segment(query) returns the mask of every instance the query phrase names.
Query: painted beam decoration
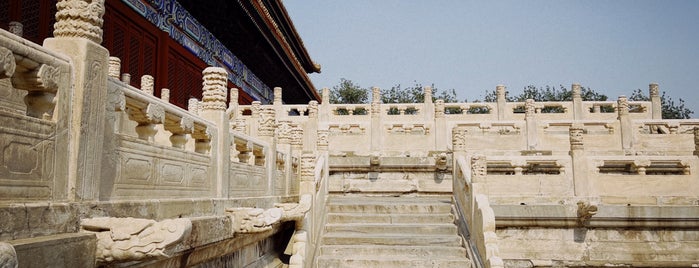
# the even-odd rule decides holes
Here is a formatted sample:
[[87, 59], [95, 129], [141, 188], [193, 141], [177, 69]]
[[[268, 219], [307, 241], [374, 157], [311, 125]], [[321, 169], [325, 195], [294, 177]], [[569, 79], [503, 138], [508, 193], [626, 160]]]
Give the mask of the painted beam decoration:
[[228, 69], [228, 79], [254, 98], [265, 103], [271, 102], [272, 92], [270, 87], [264, 83], [244, 65], [242, 61], [229, 50], [212, 34], [192, 16], [175, 0], [121, 0], [127, 5], [162, 30], [169, 33], [170, 38], [182, 45], [203, 61], [212, 66], [220, 66]]

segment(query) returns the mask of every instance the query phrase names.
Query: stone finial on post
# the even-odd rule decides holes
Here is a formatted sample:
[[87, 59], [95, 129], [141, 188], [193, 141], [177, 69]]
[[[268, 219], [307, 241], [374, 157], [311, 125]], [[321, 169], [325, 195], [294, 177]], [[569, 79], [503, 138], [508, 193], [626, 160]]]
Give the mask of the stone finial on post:
[[433, 91], [431, 87], [429, 86], [425, 86], [423, 87], [424, 97], [424, 103], [430, 103], [434, 102], [432, 100]]
[[166, 88], [162, 88], [161, 91], [161, 100], [167, 103], [169, 103], [170, 97], [170, 89]]
[[201, 109], [205, 111], [208, 110], [226, 110], [227, 73], [225, 69], [220, 67], [207, 67], [202, 71], [203, 77], [203, 86], [202, 101], [203, 103]]
[[571, 90], [573, 99], [578, 99], [582, 98], [581, 95], [581, 85], [578, 83], [573, 83], [571, 87]]
[[321, 98], [322, 104], [329, 104], [330, 100], [330, 92], [329, 88], [325, 87], [323, 89], [322, 87], [321, 94], [322, 95]]
[[301, 155], [300, 164], [300, 180], [303, 181], [314, 181], [314, 175], [315, 177], [314, 171], [315, 167], [316, 155], [310, 152], [305, 152]]
[[525, 107], [525, 117], [530, 117], [534, 116], [536, 112], [536, 108], [535, 101], [532, 99], [526, 99], [524, 109]]
[[693, 132], [694, 136], [694, 140], [695, 148], [694, 155], [695, 155], [699, 156], [699, 127], [694, 127]]
[[198, 106], [199, 102], [198, 99], [194, 98], [190, 98], [188, 101], [188, 105], [187, 110], [192, 113], [194, 114], [198, 114]]
[[141, 78], [141, 90], [147, 94], [152, 96], [153, 94], [154, 96], [154, 78], [150, 75], [143, 75]]
[[239, 95], [238, 88], [230, 88], [229, 97], [228, 111], [227, 112], [230, 116], [231, 119], [234, 119], [238, 117], [238, 105]]
[[504, 120], [505, 118], [506, 95], [506, 88], [504, 85], [500, 84], [496, 86], [497, 105], [498, 119], [499, 120]]
[[276, 114], [274, 109], [270, 107], [263, 107], [260, 112], [258, 132], [259, 136], [269, 137], [273, 137], [275, 130], [277, 126], [276, 121]]
[[8, 23], [8, 31], [20, 37], [24, 36], [23, 35], [23, 24], [20, 22], [16, 21], [12, 21]]
[[465, 151], [466, 149], [466, 132], [467, 132], [466, 128], [457, 126], [452, 129], [452, 150], [455, 151]]
[[581, 92], [582, 86], [578, 83], [573, 83], [571, 87], [572, 96], [573, 100], [573, 114], [574, 120], [579, 120], [583, 119], [583, 115], [582, 100]]
[[631, 148], [632, 144], [633, 133], [631, 120], [629, 116], [629, 105], [627, 97], [623, 95], [619, 95], [617, 102], [617, 108], [618, 118], [617, 118], [620, 122], [621, 135], [622, 145], [622, 149], [626, 150]]
[[435, 101], [435, 118], [440, 118], [444, 117], [445, 113], [445, 105], [444, 100], [440, 99], [439, 99]]
[[102, 33], [103, 17], [105, 10], [104, 0], [61, 0], [56, 4], [57, 10], [55, 17], [57, 22], [54, 25], [54, 36], [58, 38], [66, 37], [70, 38], [75, 37], [87, 39], [99, 44], [102, 42]]
[[650, 83], [649, 86], [649, 92], [651, 104], [652, 114], [652, 119], [662, 119], [662, 104], [660, 95], [659, 90], [659, 85], [656, 83]]
[[109, 57], [109, 66], [108, 73], [109, 77], [113, 78], [114, 79], [119, 80], [121, 64], [121, 60], [117, 57]]
[[621, 95], [618, 97], [617, 104], [617, 110], [619, 118], [620, 118], [623, 116], [628, 116], [629, 112], [629, 105], [627, 97], [625, 95]]
[[372, 103], [381, 103], [381, 95], [380, 88], [378, 87], [372, 87]]
[[318, 102], [314, 100], [313, 100], [309, 102], [308, 107], [308, 117], [311, 118], [317, 118], [318, 116]]
[[123, 73], [121, 76], [121, 81], [126, 84], [129, 85], [130, 85], [131, 81], [131, 75], [128, 73]]
[[283, 104], [282, 99], [282, 88], [280, 87], [274, 87], [273, 90], [274, 99], [273, 100], [273, 105], [281, 105]]

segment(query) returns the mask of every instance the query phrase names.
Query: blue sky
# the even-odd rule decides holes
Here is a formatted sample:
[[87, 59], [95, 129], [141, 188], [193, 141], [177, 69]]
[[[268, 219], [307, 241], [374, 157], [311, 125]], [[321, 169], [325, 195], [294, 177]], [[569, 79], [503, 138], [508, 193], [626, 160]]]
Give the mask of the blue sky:
[[630, 95], [633, 90], [640, 88], [647, 93], [649, 82], [655, 82], [674, 99], [682, 98], [695, 113], [693, 117], [699, 117], [699, 34], [699, 1], [473, 1], [455, 0], [433, 1], [399, 0], [285, 0], [284, 4], [313, 59], [322, 65], [322, 74], [312, 74], [311, 78], [318, 89], [336, 85], [342, 77], [366, 87], [374, 86], [389, 88], [395, 85], [433, 84], [439, 89], [455, 89], [459, 99], [482, 99], [485, 91], [494, 89], [497, 84], [504, 84], [512, 94], [520, 93], [526, 85], [542, 86], [562, 84], [567, 87], [576, 82], [605, 94], [614, 99], [620, 95]]

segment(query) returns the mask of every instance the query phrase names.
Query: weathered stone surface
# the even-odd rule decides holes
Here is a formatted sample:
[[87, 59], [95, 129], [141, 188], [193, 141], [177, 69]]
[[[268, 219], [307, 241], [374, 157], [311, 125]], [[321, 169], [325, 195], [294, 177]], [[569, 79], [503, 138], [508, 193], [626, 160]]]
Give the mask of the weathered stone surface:
[[19, 267], [93, 267], [96, 265], [95, 261], [96, 239], [94, 234], [80, 233], [68, 233], [48, 236], [41, 236], [30, 238], [14, 240], [9, 241], [14, 247], [17, 253]]

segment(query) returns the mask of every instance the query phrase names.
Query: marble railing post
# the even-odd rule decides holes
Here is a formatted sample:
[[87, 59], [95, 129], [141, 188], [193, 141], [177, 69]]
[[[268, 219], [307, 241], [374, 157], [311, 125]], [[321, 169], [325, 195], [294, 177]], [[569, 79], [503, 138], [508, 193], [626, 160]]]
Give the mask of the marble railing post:
[[573, 83], [571, 87], [572, 96], [573, 102], [573, 114], [574, 120], [582, 120], [583, 118], [583, 108], [582, 103], [583, 105], [581, 94], [581, 85], [577, 83]]
[[321, 102], [319, 106], [319, 118], [318, 116], [319, 124], [320, 128], [327, 127], [328, 122], [329, 120], [329, 116], [331, 112], [330, 107], [330, 92], [329, 88], [326, 87], [322, 89], [321, 100]]
[[527, 99], [525, 103], [525, 116], [527, 136], [527, 146], [526, 150], [536, 150], [538, 143], [538, 139], [536, 113], [536, 107], [535, 103], [533, 99]]
[[590, 187], [588, 177], [588, 172], [587, 163], [585, 158], [583, 128], [581, 125], [574, 125], [569, 128], [570, 155], [572, 159], [572, 176], [575, 196], [582, 197], [586, 197], [590, 195]]
[[315, 151], [317, 144], [317, 132], [319, 128], [319, 106], [317, 101], [313, 100], [308, 103], [308, 119], [305, 123], [304, 131], [303, 136], [304, 136], [303, 145], [303, 151]]
[[229, 179], [230, 151], [231, 142], [229, 132], [229, 119], [226, 113], [227, 81], [227, 71], [219, 67], [207, 67], [203, 72], [203, 87], [202, 102], [198, 113], [201, 117], [214, 123], [216, 127], [216, 131], [211, 133], [213, 137], [210, 137], [212, 148], [211, 150], [212, 172], [209, 176], [214, 182], [214, 195], [218, 197], [227, 198], [229, 195], [228, 191]]
[[625, 151], [631, 149], [632, 145], [633, 133], [631, 118], [629, 116], [629, 108], [628, 99], [623, 95], [618, 97], [617, 103], [617, 107], [618, 119], [620, 123], [620, 128], [622, 148], [621, 149]]
[[[444, 100], [439, 99], [434, 102], [434, 117], [435, 127], [434, 125], [435, 149], [437, 151], [447, 151], [447, 144], [448, 140], [446, 139], [447, 135], [447, 131], [445, 113], [445, 107]], [[427, 113], [433, 110], [426, 110]]]
[[376, 87], [372, 87], [372, 99], [370, 111], [371, 113], [371, 151], [376, 152], [381, 151], [381, 143], [383, 131], [381, 128], [381, 121], [385, 112], [381, 108], [381, 95], [380, 88]]
[[496, 86], [497, 106], [498, 120], [505, 120], [506, 96], [506, 87], [501, 84]]
[[652, 115], [652, 119], [662, 119], [662, 106], [661, 99], [659, 91], [659, 85], [656, 83], [650, 83], [649, 86], [649, 94], [651, 103]]
[[72, 59], [72, 87], [58, 93], [59, 104], [56, 108], [57, 119], [56, 132], [56, 156], [55, 169], [57, 189], [55, 195], [57, 199], [76, 200], [97, 200], [99, 195], [103, 150], [102, 151], [105, 128], [107, 99], [107, 82], [109, 63], [109, 52], [101, 46], [103, 17], [105, 9], [103, 0], [82, 1], [78, 0], [66, 0], [57, 2], [56, 22], [54, 26], [54, 37], [44, 40], [44, 47], [65, 55]]

